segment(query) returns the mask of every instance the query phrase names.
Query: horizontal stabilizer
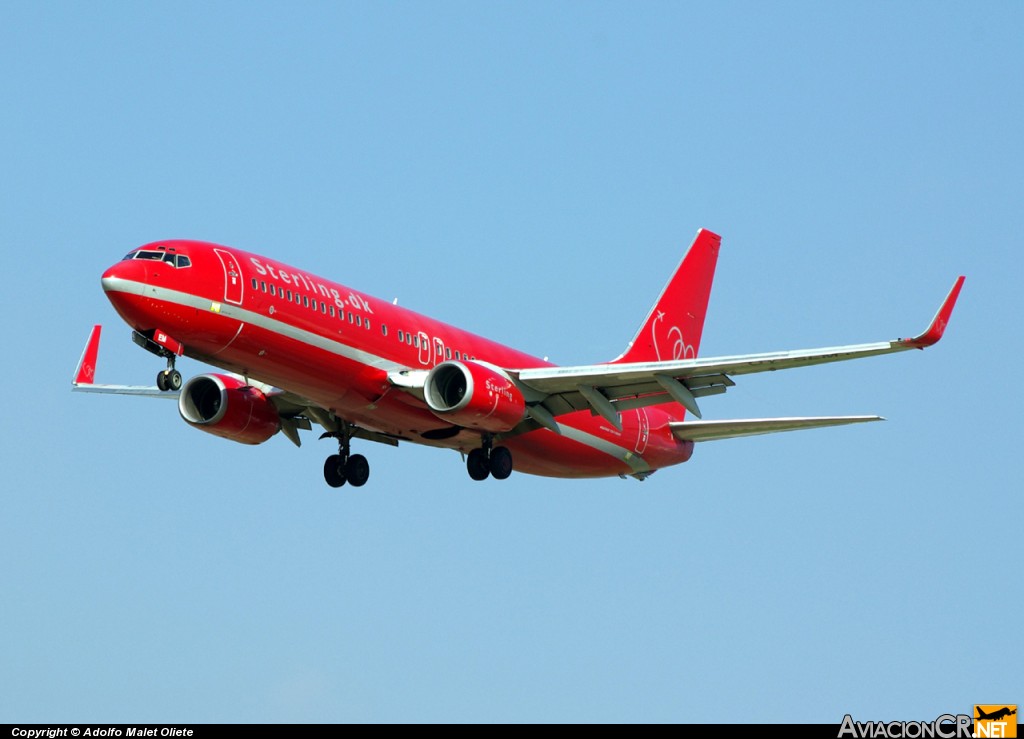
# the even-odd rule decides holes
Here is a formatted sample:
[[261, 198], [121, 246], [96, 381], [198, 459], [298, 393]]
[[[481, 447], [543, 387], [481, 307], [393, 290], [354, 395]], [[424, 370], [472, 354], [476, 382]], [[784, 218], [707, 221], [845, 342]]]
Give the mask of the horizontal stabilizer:
[[674, 435], [680, 440], [698, 442], [757, 435], [797, 430], [843, 425], [885, 420], [879, 416], [833, 416], [831, 417], [794, 417], [726, 420], [722, 421], [696, 421], [674, 422], [669, 424]]

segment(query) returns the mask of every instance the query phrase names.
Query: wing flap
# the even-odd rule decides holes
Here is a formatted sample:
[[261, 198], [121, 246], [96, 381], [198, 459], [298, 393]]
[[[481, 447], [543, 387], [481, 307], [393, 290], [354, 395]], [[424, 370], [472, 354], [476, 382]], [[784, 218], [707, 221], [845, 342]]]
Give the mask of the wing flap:
[[698, 442], [791, 431], [853, 424], [886, 420], [879, 416], [793, 417], [750, 419], [740, 419], [720, 421], [695, 421], [673, 422], [669, 424], [673, 434], [680, 440]]

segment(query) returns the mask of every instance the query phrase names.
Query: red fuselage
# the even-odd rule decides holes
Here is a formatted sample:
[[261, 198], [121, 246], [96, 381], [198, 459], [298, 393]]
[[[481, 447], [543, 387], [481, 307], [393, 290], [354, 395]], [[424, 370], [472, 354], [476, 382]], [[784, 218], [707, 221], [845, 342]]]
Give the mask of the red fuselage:
[[[473, 360], [516, 370], [551, 364], [487, 339], [265, 257], [209, 243], [177, 240], [156, 242], [139, 249], [154, 255], [152, 259], [131, 258], [138, 249], [103, 273], [102, 283], [107, 295], [122, 318], [138, 332], [164, 331], [184, 346], [184, 355], [290, 392], [362, 428], [417, 443], [468, 451], [481, 446], [480, 431], [452, 429], [417, 397], [390, 383], [388, 373], [429, 369], [446, 360]], [[596, 477], [633, 474], [642, 476], [656, 469], [688, 460], [693, 444], [675, 439], [667, 423], [680, 420], [685, 410], [673, 403], [623, 411], [621, 431], [587, 410], [558, 416], [561, 435], [545, 428], [499, 435], [500, 443], [513, 451], [516, 471], [556, 477]]]

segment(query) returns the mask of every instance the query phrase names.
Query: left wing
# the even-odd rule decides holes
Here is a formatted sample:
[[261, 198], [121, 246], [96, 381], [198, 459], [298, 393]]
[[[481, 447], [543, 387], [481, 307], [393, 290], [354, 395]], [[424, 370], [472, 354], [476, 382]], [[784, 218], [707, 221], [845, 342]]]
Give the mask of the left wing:
[[[359, 438], [395, 446], [399, 443], [396, 438], [344, 423], [330, 412], [319, 407], [302, 397], [233, 373], [227, 373], [259, 388], [275, 406], [279, 414], [281, 432], [296, 446], [301, 446], [298, 430], [311, 430], [311, 420], [325, 428], [326, 435], [331, 436], [343, 431], [353, 438]], [[95, 325], [91, 331], [85, 348], [76, 368], [72, 383], [72, 391], [109, 394], [142, 396], [175, 400], [179, 399], [180, 391], [162, 391], [156, 386], [98, 384], [94, 382], [98, 357], [102, 325]]]
[[588, 408], [618, 426], [618, 412], [634, 408], [674, 401], [679, 402], [698, 418], [702, 417], [695, 398], [724, 392], [734, 384], [732, 376], [815, 365], [929, 347], [941, 339], [964, 281], [964, 276], [959, 276], [926, 330], [913, 338], [847, 346], [686, 360], [508, 370], [509, 376], [545, 399], [528, 409], [535, 420], [544, 425], [555, 415]]
[[96, 370], [102, 325], [95, 325], [92, 330], [75, 372], [72, 384], [72, 391], [145, 396], [177, 400], [179, 396], [179, 391], [162, 391], [156, 386], [97, 384], [94, 381]]

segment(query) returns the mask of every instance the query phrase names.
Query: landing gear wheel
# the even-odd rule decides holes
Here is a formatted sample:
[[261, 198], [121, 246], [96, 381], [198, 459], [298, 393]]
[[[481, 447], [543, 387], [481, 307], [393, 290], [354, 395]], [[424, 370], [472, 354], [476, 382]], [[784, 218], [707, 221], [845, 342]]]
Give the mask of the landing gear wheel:
[[350, 456], [344, 466], [344, 474], [350, 484], [356, 487], [360, 487], [366, 483], [369, 477], [370, 471], [368, 462], [364, 456], [359, 454], [355, 454]]
[[333, 487], [340, 487], [347, 482], [354, 487], [361, 487], [367, 483], [370, 473], [370, 467], [366, 458], [359, 454], [350, 454], [350, 442], [356, 427], [334, 416], [335, 429], [326, 431], [319, 437], [338, 439], [338, 453], [328, 457], [324, 465], [324, 476], [327, 483]]
[[182, 385], [182, 376], [180, 372], [175, 369], [168, 369], [158, 373], [156, 380], [157, 387], [161, 392], [171, 391], [178, 392]]
[[490, 465], [484, 449], [473, 449], [469, 454], [467, 460], [467, 470], [470, 477], [476, 481], [481, 481], [486, 479], [490, 473]]
[[496, 479], [501, 480], [507, 479], [510, 475], [513, 469], [512, 453], [506, 447], [496, 447], [491, 452], [489, 462], [491, 475]]
[[328, 485], [334, 488], [338, 488], [344, 485], [346, 481], [346, 466], [340, 455], [331, 455], [326, 460], [324, 464], [324, 477]]

